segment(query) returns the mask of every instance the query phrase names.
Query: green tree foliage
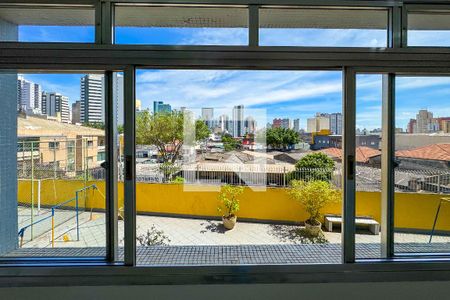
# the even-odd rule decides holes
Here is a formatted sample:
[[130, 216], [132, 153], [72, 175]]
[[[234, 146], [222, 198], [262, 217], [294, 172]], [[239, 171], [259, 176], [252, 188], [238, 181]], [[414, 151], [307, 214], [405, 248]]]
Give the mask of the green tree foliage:
[[228, 184], [222, 186], [218, 198], [220, 202], [218, 209], [220, 213], [225, 212], [225, 217], [229, 217], [235, 215], [240, 209], [238, 196], [240, 196], [244, 191], [244, 187], [240, 186], [233, 186]]
[[300, 138], [297, 132], [291, 129], [283, 128], [279, 127], [277, 128], [271, 128], [266, 131], [266, 141], [267, 145], [268, 145], [275, 149], [285, 149], [289, 146], [297, 143], [300, 142]]
[[105, 130], [105, 124], [101, 122], [85, 122], [87, 123], [83, 123], [83, 126], [89, 127], [102, 130]]
[[[185, 126], [190, 126], [194, 123], [187, 119], [189, 116], [177, 111], [167, 112], [162, 112], [153, 114], [148, 111], [144, 111], [136, 117], [136, 143], [143, 145], [155, 145], [164, 162], [173, 163], [179, 158], [180, 152], [185, 141], [185, 136], [193, 142], [203, 140], [209, 136], [210, 132], [208, 128], [204, 122], [200, 120], [195, 121], [195, 129], [185, 128]], [[186, 133], [185, 135], [184, 129], [186, 129]]]
[[296, 170], [290, 173], [289, 177], [293, 179], [302, 179], [306, 181], [314, 180], [329, 181], [331, 180], [335, 165], [334, 161], [329, 157], [325, 154], [321, 152], [314, 152], [316, 153], [311, 153], [303, 157], [296, 163], [295, 168]]
[[241, 144], [242, 143], [238, 140], [234, 139], [231, 135], [227, 134], [224, 134], [222, 137], [222, 142], [224, 146], [224, 150], [227, 151], [231, 151], [240, 148]]
[[307, 182], [302, 180], [291, 180], [291, 187], [288, 192], [291, 197], [302, 204], [309, 215], [307, 222], [312, 225], [319, 225], [322, 215], [322, 210], [327, 204], [339, 202], [341, 198], [340, 191], [333, 188], [329, 182], [317, 180]]

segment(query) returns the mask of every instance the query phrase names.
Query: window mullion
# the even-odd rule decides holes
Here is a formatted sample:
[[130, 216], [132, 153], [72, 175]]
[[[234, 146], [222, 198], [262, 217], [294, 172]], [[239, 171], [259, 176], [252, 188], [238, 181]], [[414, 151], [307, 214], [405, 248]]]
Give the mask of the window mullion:
[[343, 68], [343, 141], [342, 145], [343, 149], [342, 161], [343, 167], [343, 174], [342, 183], [343, 181], [342, 198], [343, 204], [342, 211], [343, 215], [342, 230], [342, 259], [343, 263], [353, 263], [355, 260], [355, 184], [356, 180], [355, 175], [355, 130], [356, 108], [356, 76], [355, 71], [351, 68]]

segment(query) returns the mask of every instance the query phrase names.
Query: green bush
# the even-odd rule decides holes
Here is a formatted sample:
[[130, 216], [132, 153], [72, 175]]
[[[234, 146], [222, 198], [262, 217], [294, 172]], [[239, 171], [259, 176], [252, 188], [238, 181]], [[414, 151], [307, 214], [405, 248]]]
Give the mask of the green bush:
[[313, 181], [291, 180], [291, 187], [288, 192], [293, 199], [300, 202], [304, 207], [309, 216], [309, 218], [305, 221], [312, 225], [319, 225], [322, 217], [321, 211], [327, 204], [339, 202], [341, 198], [340, 191], [333, 188], [329, 182], [325, 181]]
[[330, 182], [332, 177], [333, 172], [335, 167], [335, 164], [333, 160], [325, 154], [321, 152], [316, 152], [308, 154], [299, 160], [295, 165], [295, 170], [287, 175], [288, 182], [295, 179], [300, 179], [306, 181], [313, 181], [317, 180]]
[[218, 198], [220, 202], [218, 209], [219, 213], [225, 212], [225, 217], [229, 217], [234, 215], [238, 212], [240, 207], [239, 202], [238, 196], [239, 196], [244, 192], [244, 187], [240, 186], [233, 186], [228, 184], [222, 186]]

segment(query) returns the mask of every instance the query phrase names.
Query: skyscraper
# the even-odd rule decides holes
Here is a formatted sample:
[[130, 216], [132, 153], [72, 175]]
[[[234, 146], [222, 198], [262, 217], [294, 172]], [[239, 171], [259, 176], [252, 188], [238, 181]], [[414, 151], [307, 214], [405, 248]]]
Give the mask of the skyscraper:
[[342, 135], [342, 114], [340, 113], [333, 113], [329, 115], [329, 128], [332, 134], [338, 135]]
[[162, 101], [154, 101], [153, 104], [153, 111], [156, 115], [156, 113], [165, 112], [171, 112], [172, 110], [170, 104], [164, 104], [164, 102]]
[[238, 105], [234, 107], [232, 111], [233, 117], [232, 123], [233, 121], [233, 137], [240, 137], [244, 135], [244, 106], [242, 105]]
[[329, 114], [319, 114], [318, 112], [314, 118], [308, 118], [307, 121], [307, 132], [319, 132], [322, 130], [329, 130], [330, 128]]
[[214, 109], [212, 108], [202, 108], [202, 119], [208, 127], [208, 128], [212, 129], [214, 126]]
[[300, 119], [296, 118], [298, 119], [294, 119], [293, 124], [294, 124], [293, 127], [294, 131], [299, 132], [300, 130]]
[[231, 127], [229, 117], [226, 115], [224, 114], [219, 117], [219, 126], [221, 130], [221, 132], [229, 132]]
[[81, 101], [79, 100], [72, 104], [72, 123], [75, 124], [80, 123], [81, 121], [80, 115], [81, 111]]
[[60, 122], [69, 123], [70, 119], [69, 114], [69, 97], [53, 92], [45, 92], [45, 90], [42, 94], [42, 112], [47, 115], [55, 117], [60, 118]]
[[433, 117], [433, 113], [426, 110], [419, 110], [418, 114], [416, 114], [416, 125], [414, 129], [414, 133], [428, 133], [436, 131], [435, 129]]
[[81, 122], [86, 123], [104, 123], [104, 79], [103, 75], [88, 74], [82, 77], [80, 82], [81, 98], [80, 96], [81, 104], [81, 109], [80, 116]]
[[18, 92], [17, 90], [18, 100], [18, 110], [24, 111], [24, 112], [28, 111], [32, 111], [34, 113], [41, 113], [41, 106], [42, 98], [41, 100], [42, 95], [41, 86], [33, 82], [26, 80], [23, 76], [19, 76], [17, 82], [17, 86]]

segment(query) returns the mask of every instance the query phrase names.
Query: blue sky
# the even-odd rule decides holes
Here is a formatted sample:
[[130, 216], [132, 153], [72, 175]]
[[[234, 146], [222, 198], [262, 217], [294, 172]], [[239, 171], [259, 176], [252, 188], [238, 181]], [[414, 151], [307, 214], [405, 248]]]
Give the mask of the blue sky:
[[[266, 110], [268, 120], [278, 117], [300, 118], [302, 127], [306, 127], [306, 119], [313, 116], [316, 112], [342, 112], [342, 94], [341, 71], [232, 71], [208, 70], [204, 71], [186, 70], [139, 70], [137, 76], [137, 98], [141, 100], [144, 108], [151, 107], [153, 101], [163, 101], [170, 104], [175, 108], [183, 106], [194, 108], [211, 107], [218, 109], [231, 109], [233, 105], [244, 104], [246, 108]], [[246, 30], [239, 28], [155, 28], [121, 28], [116, 33], [116, 42], [128, 44], [216, 44], [245, 45], [248, 39]], [[385, 31], [376, 30], [301, 29], [263, 29], [261, 33], [261, 45], [354, 46], [383, 47], [387, 44]], [[430, 77], [426, 78], [398, 78], [397, 97], [397, 126], [405, 128], [409, 119], [414, 117], [419, 109], [428, 109], [434, 112], [436, 116], [450, 116], [450, 86], [450, 78]], [[380, 127], [381, 121], [381, 75], [359, 75], [357, 79], [357, 127], [370, 129]], [[26, 41], [92, 42], [94, 35], [93, 27], [20, 26], [18, 39]], [[79, 86], [81, 74], [25, 74], [26, 78], [42, 85], [44, 90], [59, 92], [69, 97], [72, 103], [80, 98]], [[426, 43], [423, 34], [415, 39], [416, 43]]]

